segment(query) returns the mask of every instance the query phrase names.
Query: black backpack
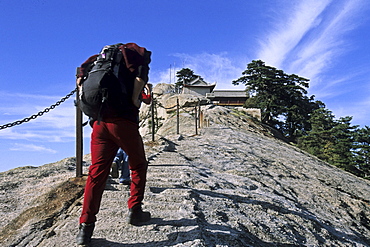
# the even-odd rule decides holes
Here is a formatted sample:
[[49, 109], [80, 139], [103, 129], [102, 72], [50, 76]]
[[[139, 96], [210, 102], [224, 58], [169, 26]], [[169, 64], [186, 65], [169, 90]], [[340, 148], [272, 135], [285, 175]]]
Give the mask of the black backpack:
[[131, 102], [131, 98], [133, 87], [133, 82], [135, 78], [135, 74], [127, 68], [120, 47], [122, 48], [122, 44], [118, 44], [114, 45], [105, 46], [101, 51], [94, 62], [88, 65], [85, 72], [85, 76], [83, 79], [82, 88], [80, 92], [79, 106], [82, 111], [93, 120], [100, 120], [104, 117], [110, 117], [119, 116], [124, 112], [135, 106]]

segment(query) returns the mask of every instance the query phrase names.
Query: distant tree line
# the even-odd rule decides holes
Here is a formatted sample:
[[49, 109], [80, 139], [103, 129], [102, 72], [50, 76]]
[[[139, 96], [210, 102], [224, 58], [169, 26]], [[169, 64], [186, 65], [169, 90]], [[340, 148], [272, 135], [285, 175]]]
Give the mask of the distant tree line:
[[[285, 139], [306, 151], [329, 163], [356, 175], [365, 178], [370, 179], [370, 127], [359, 128], [359, 126], [351, 124], [352, 117], [348, 116], [335, 119], [335, 117], [322, 101], [316, 100], [314, 95], [310, 96], [307, 95], [307, 89], [309, 85], [309, 80], [294, 74], [289, 75], [283, 71], [267, 65], [262, 60], [253, 60], [242, 73], [240, 78], [231, 82], [235, 85], [244, 84], [246, 88], [246, 93], [248, 97], [244, 105], [247, 108], [259, 108], [261, 111], [261, 117], [262, 123], [274, 128], [281, 132]], [[184, 85], [188, 84], [193, 80], [201, 76], [195, 74], [194, 71], [188, 68], [184, 68], [176, 72], [177, 80], [175, 87], [176, 91], [180, 93]]]
[[246, 87], [247, 99], [244, 106], [248, 108], [261, 108], [262, 122], [280, 131], [286, 139], [295, 144], [300, 148], [329, 163], [361, 177], [370, 179], [370, 128], [367, 126], [361, 128], [351, 125], [352, 117], [346, 116], [336, 120], [331, 111], [327, 109], [324, 103], [314, 99], [314, 96], [307, 96], [308, 79], [300, 77], [294, 74], [289, 75], [273, 67], [267, 66], [262, 60], [253, 60], [242, 73], [240, 78], [231, 82], [235, 85], [244, 84]]

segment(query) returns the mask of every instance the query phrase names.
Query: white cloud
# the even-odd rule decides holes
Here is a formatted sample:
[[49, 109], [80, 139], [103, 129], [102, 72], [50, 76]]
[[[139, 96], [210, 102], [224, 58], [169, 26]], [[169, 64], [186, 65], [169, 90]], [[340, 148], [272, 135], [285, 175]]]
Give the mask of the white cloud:
[[[190, 54], [178, 53], [172, 55], [182, 61], [181, 66], [177, 66], [173, 71], [177, 71], [183, 68], [189, 68], [193, 70], [195, 74], [202, 76], [206, 82], [211, 83], [217, 83], [216, 89], [236, 89], [238, 88], [232, 85], [232, 81], [240, 77], [245, 69], [246, 64], [238, 65], [237, 62], [239, 62], [227, 57], [228, 53], [214, 54], [208, 53], [194, 54]], [[168, 77], [164, 77], [169, 81], [169, 71], [165, 71], [168, 75]], [[175, 78], [172, 78], [171, 81], [174, 82]], [[172, 76], [174, 76], [174, 72], [171, 72]]]
[[344, 36], [347, 32], [355, 27], [355, 25], [352, 19], [357, 13], [360, 1], [348, 1], [344, 2], [335, 2], [341, 5], [340, 7], [336, 6], [333, 4], [326, 9], [327, 13], [326, 12], [327, 17], [321, 23], [318, 27], [314, 29], [312, 34], [302, 47], [299, 47], [299, 58], [292, 62], [289, 69], [310, 78], [313, 83], [318, 83], [321, 81], [318, 77], [334, 63], [335, 59], [341, 56], [342, 54], [350, 49], [350, 44], [345, 42]]
[[359, 0], [346, 1], [342, 0], [335, 1], [327, 0], [323, 1], [308, 0], [293, 2], [289, 9], [290, 15], [284, 15], [280, 14], [275, 20], [277, 24], [273, 25], [273, 29], [269, 30], [267, 36], [267, 41], [262, 43], [257, 57], [270, 65], [284, 70], [289, 73], [294, 73], [307, 78], [311, 79], [311, 83], [319, 83], [321, 73], [331, 65], [348, 48], [349, 44], [345, 42], [344, 35], [358, 25], [354, 20], [361, 9], [363, 1]]
[[353, 117], [352, 122], [352, 124], [356, 125], [360, 125], [360, 127], [364, 127], [365, 125], [370, 126], [368, 117], [370, 114], [370, 97], [363, 99], [359, 99], [358, 101], [352, 102], [343, 106], [344, 105], [339, 105], [333, 104], [335, 105], [330, 106], [330, 108], [335, 114], [336, 119], [339, 119], [340, 117], [349, 116]]
[[[43, 115], [29, 121], [16, 126], [1, 130], [0, 133], [0, 138], [5, 139], [41, 140], [51, 142], [69, 141], [74, 138], [75, 132], [75, 114], [76, 110], [72, 99], [70, 99], [57, 106], [56, 108], [44, 113]], [[2, 92], [0, 92], [1, 97], [0, 108], [2, 115], [1, 125], [14, 122], [18, 120], [22, 120], [40, 112], [49, 107], [62, 97], [22, 94], [9, 94]]]
[[[61, 129], [73, 127], [75, 126], [75, 119], [76, 109], [73, 105], [66, 103], [63, 104], [45, 114], [41, 117], [39, 117], [39, 123], [44, 125], [47, 126], [51, 126], [54, 128]], [[43, 107], [40, 107], [39, 110], [42, 111]]]
[[[343, 59], [353, 60], [344, 56], [349, 56], [354, 47], [356, 41], [348, 34], [364, 22], [368, 17], [363, 15], [369, 7], [363, 0], [326, 0], [322, 1], [306, 0], [303, 1], [290, 1], [294, 4], [284, 14], [276, 15], [276, 23], [268, 32], [266, 41], [261, 44], [261, 49], [258, 53], [258, 58], [270, 65], [281, 69], [290, 74], [295, 74], [310, 79], [310, 94], [316, 95], [316, 99], [322, 100], [338, 117], [345, 116], [353, 116], [353, 121], [364, 126], [368, 120], [370, 101], [361, 97], [366, 90], [363, 85], [368, 83], [362, 77], [370, 69], [362, 64], [345, 67]], [[290, 11], [290, 15], [285, 14]], [[346, 72], [342, 71], [346, 67]]]
[[321, 1], [300, 1], [298, 5], [294, 1], [289, 10], [285, 11], [285, 15], [281, 13], [276, 17], [280, 19], [274, 19], [274, 23], [273, 28], [267, 36], [267, 40], [261, 43], [261, 49], [257, 56], [260, 59], [264, 61], [268, 64], [275, 67], [280, 68], [289, 54], [301, 41], [308, 31], [320, 24], [319, 16], [325, 8], [330, 2], [329, 0]]
[[57, 151], [49, 148], [45, 148], [44, 146], [39, 146], [32, 144], [27, 144], [15, 143], [14, 142], [13, 147], [10, 148], [11, 151], [15, 151], [30, 152], [37, 152], [50, 153], [54, 154], [58, 152]]
[[15, 98], [22, 99], [28, 101], [31, 99], [42, 100], [52, 100], [52, 101], [60, 99], [60, 97], [59, 96], [34, 94], [16, 93], [10, 93], [6, 91], [0, 91], [0, 97], [2, 98], [6, 98], [10, 99]]
[[169, 68], [163, 71], [150, 71], [150, 80], [149, 82], [155, 85], [155, 84], [162, 83], [174, 83], [175, 78], [174, 74], [176, 70], [176, 68]]

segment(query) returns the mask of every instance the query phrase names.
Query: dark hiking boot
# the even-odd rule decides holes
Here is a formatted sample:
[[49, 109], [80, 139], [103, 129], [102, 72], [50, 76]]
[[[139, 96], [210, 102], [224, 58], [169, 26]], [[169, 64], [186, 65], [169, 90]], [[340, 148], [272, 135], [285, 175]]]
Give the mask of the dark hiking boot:
[[117, 162], [113, 162], [111, 166], [111, 174], [112, 178], [118, 178], [119, 174], [118, 170], [118, 166]]
[[149, 221], [151, 219], [151, 215], [150, 212], [146, 212], [142, 211], [141, 204], [137, 204], [139, 205], [135, 205], [133, 208], [129, 209], [128, 219], [128, 223], [132, 225], [140, 225], [145, 222]]
[[95, 223], [85, 224], [87, 223], [81, 223], [79, 227], [79, 232], [76, 238], [77, 245], [81, 245], [86, 246], [90, 245], [91, 239], [95, 225]]

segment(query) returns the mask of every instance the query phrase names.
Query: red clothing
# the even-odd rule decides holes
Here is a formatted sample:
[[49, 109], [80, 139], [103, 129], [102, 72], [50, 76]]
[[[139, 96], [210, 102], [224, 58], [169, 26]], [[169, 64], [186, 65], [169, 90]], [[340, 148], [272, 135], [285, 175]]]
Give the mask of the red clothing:
[[142, 90], [141, 96], [141, 100], [146, 104], [150, 104], [152, 99], [151, 96], [151, 95], [149, 92], [148, 94], [143, 91]]
[[82, 213], [80, 219], [80, 223], [91, 223], [96, 221], [96, 214], [98, 213], [102, 196], [110, 170], [111, 165], [119, 147], [125, 151], [129, 157], [129, 167], [131, 171], [131, 179], [130, 196], [128, 200], [128, 208], [132, 208], [136, 205], [141, 203], [144, 197], [144, 192], [145, 188], [148, 163], [146, 159], [143, 143], [138, 128], [137, 124], [122, 118], [112, 118], [101, 121], [99, 125], [95, 121], [91, 138], [91, 154], [92, 164], [89, 169], [89, 173], [85, 188], [83, 207]]
[[[145, 48], [141, 47], [134, 43], [128, 43], [121, 46], [120, 45], [120, 49], [122, 53], [125, 60], [126, 67], [132, 72], [136, 70], [137, 70], [140, 65], [149, 64], [150, 62], [150, 56], [151, 52], [148, 52]], [[136, 51], [140, 56], [135, 55]]]
[[[92, 223], [96, 221], [96, 215], [99, 210], [102, 196], [110, 171], [111, 165], [119, 147], [123, 149], [129, 157], [128, 160], [131, 173], [131, 179], [130, 196], [128, 200], [128, 207], [131, 208], [142, 202], [144, 195], [148, 163], [146, 159], [143, 142], [139, 132], [138, 119], [138, 109], [135, 111], [128, 111], [128, 115], [117, 117], [103, 118], [99, 123], [95, 121], [91, 138], [91, 158], [92, 164], [89, 168], [89, 172], [85, 187], [83, 207], [80, 219], [80, 223]], [[149, 69], [150, 57], [151, 53], [144, 48], [140, 47], [133, 43], [120, 46], [128, 69], [138, 77], [147, 82]], [[91, 63], [96, 60], [97, 55], [93, 55], [82, 64], [77, 73], [77, 77], [84, 77], [90, 67]], [[135, 51], [141, 55], [138, 57]]]

